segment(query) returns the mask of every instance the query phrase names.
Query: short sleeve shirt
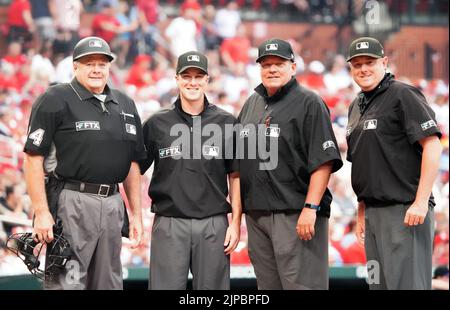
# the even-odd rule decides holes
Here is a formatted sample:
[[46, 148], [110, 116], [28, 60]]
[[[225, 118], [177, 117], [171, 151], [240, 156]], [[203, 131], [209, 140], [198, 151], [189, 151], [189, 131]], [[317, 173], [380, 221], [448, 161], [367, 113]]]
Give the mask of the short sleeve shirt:
[[42, 155], [46, 157], [53, 153], [56, 157], [57, 164], [55, 172], [64, 178], [93, 183], [120, 183], [126, 178], [132, 161], [137, 161], [146, 156], [143, 143], [141, 122], [133, 101], [121, 92], [106, 87], [105, 92], [106, 96], [105, 101], [106, 111], [103, 111], [100, 101], [84, 88], [75, 78], [71, 83], [58, 85], [51, 87], [35, 101], [30, 118], [28, 136], [24, 148], [24, 152]]

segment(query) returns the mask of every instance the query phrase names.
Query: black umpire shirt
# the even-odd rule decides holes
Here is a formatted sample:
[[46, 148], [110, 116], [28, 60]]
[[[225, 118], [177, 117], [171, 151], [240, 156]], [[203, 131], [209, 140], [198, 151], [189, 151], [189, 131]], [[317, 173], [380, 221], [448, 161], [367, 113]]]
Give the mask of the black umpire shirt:
[[[329, 111], [322, 99], [317, 95], [298, 84], [294, 77], [278, 91], [275, 95], [268, 97], [266, 90], [262, 84], [255, 88], [255, 92], [246, 102], [238, 118], [238, 122], [244, 127], [238, 137], [238, 145], [243, 145], [244, 153], [241, 146], [237, 155], [243, 158], [239, 163], [242, 204], [244, 213], [251, 210], [265, 210], [278, 211], [301, 210], [304, 204], [312, 172], [327, 162], [333, 161], [332, 172], [337, 171], [342, 166], [342, 162], [335, 137], [331, 125]], [[267, 151], [271, 139], [278, 139], [278, 160], [275, 170], [260, 170], [260, 163], [268, 161], [262, 159], [257, 151], [255, 160], [249, 157], [251, 146], [248, 139], [258, 133], [258, 124], [265, 128], [266, 144]], [[332, 198], [331, 194], [327, 188], [320, 203], [321, 209], [317, 215], [329, 217]]]
[[[391, 74], [386, 74], [376, 89], [367, 94], [362, 92], [350, 105], [347, 132], [348, 151], [347, 159], [352, 162], [352, 185], [359, 201], [363, 200], [368, 206], [383, 206], [400, 203], [412, 203], [415, 199], [420, 176], [422, 149], [418, 141], [426, 137], [434, 135], [441, 136], [434, 113], [427, 103], [425, 97], [417, 88], [395, 80]], [[429, 202], [434, 205], [432, 195]]]
[[71, 83], [57, 85], [51, 87], [35, 101], [30, 118], [28, 137], [24, 148], [24, 152], [51, 157], [56, 156], [56, 174], [65, 178], [85, 182], [101, 184], [109, 184], [120, 183], [127, 177], [131, 163], [145, 157], [145, 151], [143, 143], [141, 122], [134, 103], [131, 99], [119, 91], [106, 86], [104, 93], [106, 97], [104, 101], [104, 109], [98, 99], [74, 78]]
[[[209, 103], [205, 97], [205, 104], [203, 112], [197, 116], [190, 115], [183, 111], [179, 97], [173, 105], [154, 114], [143, 125], [144, 142], [147, 149], [147, 158], [140, 162], [141, 171], [142, 175], [154, 163], [154, 169], [148, 193], [152, 201], [152, 212], [163, 216], [200, 219], [214, 215], [227, 213], [232, 210], [227, 200], [228, 190], [227, 175], [236, 170], [234, 166], [233, 137], [232, 129], [235, 119], [232, 115]], [[213, 134], [207, 130], [211, 125], [217, 129]], [[187, 137], [189, 141], [181, 141], [182, 136]], [[228, 131], [224, 130], [227, 125]], [[187, 130], [177, 130], [182, 128]], [[184, 154], [185, 158], [180, 157]]]

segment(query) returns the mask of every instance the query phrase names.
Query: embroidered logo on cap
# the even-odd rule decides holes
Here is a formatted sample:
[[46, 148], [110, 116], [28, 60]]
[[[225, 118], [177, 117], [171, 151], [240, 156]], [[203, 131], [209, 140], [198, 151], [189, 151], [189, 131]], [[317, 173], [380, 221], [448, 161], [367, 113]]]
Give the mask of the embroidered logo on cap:
[[101, 48], [102, 46], [102, 42], [99, 40], [90, 40], [88, 44], [90, 48], [91, 47], [97, 47]]
[[190, 61], [188, 62], [193, 61], [200, 62], [200, 57], [197, 55], [188, 55], [187, 57], [187, 61]]
[[369, 42], [365, 41], [364, 42], [360, 42], [356, 44], [356, 50], [363, 49], [368, 49], [369, 47]]
[[266, 47], [266, 51], [271, 51], [278, 50], [278, 44], [274, 43], [270, 44], [267, 44]]

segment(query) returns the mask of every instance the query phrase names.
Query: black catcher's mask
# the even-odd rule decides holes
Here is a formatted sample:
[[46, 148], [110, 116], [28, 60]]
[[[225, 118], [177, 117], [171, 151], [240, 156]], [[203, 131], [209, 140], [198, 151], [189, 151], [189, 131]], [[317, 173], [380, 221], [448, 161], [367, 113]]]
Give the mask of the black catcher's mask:
[[43, 245], [33, 239], [32, 233], [19, 233], [9, 236], [6, 244], [8, 249], [17, 255], [25, 264], [30, 272], [37, 277], [42, 280], [46, 277], [51, 277], [56, 275], [64, 270], [66, 263], [70, 260], [72, 252], [68, 241], [63, 237], [62, 226], [62, 222], [58, 219], [55, 225], [53, 226], [54, 238], [51, 242], [46, 244], [46, 250], [45, 269], [40, 268], [40, 261], [39, 261], [41, 252], [44, 247]]

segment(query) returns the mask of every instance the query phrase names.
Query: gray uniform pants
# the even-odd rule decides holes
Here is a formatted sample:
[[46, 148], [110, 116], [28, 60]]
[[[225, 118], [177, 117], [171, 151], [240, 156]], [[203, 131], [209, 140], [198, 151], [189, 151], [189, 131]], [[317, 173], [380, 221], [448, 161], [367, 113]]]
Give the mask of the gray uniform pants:
[[50, 279], [46, 278], [44, 284], [45, 289], [119, 289], [123, 289], [122, 270], [120, 255], [122, 245], [121, 230], [124, 218], [124, 211], [122, 198], [119, 193], [103, 198], [97, 195], [63, 189], [59, 198], [58, 216], [62, 221], [64, 235], [71, 245], [72, 251], [72, 258], [66, 265], [66, 271], [55, 278]]
[[368, 264], [368, 280], [370, 289], [391, 290], [431, 290], [432, 268], [432, 251], [434, 232], [434, 210], [430, 207], [423, 224], [416, 226], [405, 226], [403, 222], [406, 212], [410, 205], [399, 204], [378, 208], [366, 206], [365, 215], [365, 247]]
[[258, 289], [263, 290], [287, 290], [328, 289], [328, 219], [323, 217], [317, 217], [315, 225], [315, 235], [311, 241], [300, 240], [296, 231], [296, 227], [300, 212], [289, 212], [251, 211], [246, 214], [246, 220], [248, 232], [248, 241], [249, 255], [256, 274]]
[[230, 259], [224, 252], [224, 244], [228, 221], [227, 216], [223, 214], [201, 219], [187, 219], [155, 215], [152, 231], [150, 273], [149, 289], [158, 290], [186, 290], [189, 270], [191, 270], [193, 277], [193, 290], [226, 290], [230, 288]]

